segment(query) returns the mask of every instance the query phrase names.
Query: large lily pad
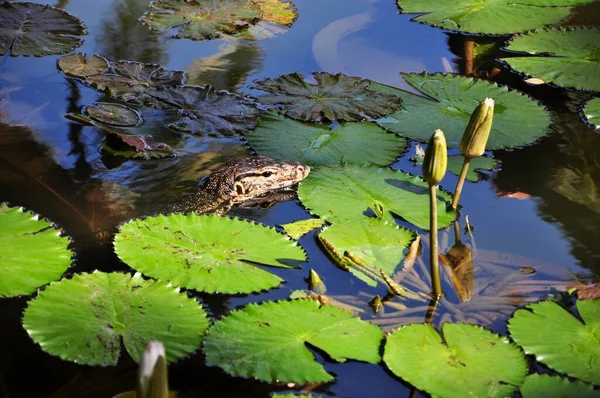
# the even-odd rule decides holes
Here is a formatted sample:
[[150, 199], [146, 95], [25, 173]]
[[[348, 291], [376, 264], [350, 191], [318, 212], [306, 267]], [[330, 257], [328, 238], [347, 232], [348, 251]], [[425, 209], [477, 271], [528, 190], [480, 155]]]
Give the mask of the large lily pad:
[[334, 165], [344, 162], [351, 163], [371, 163], [382, 166], [392, 163], [404, 150], [407, 145], [406, 140], [388, 132], [370, 122], [352, 123], [343, 123], [331, 128], [323, 124], [308, 124], [290, 119], [276, 113], [271, 112], [262, 116], [258, 127], [246, 135], [247, 140], [257, 153], [283, 160], [294, 160], [311, 166]]
[[456, 31], [472, 33], [499, 34], [508, 34], [521, 32], [558, 23], [570, 15], [572, 6], [591, 2], [595, 0], [522, 0], [518, 2], [509, 2], [502, 0], [453, 0], [441, 2], [437, 0], [398, 0], [398, 4], [404, 13], [425, 13], [413, 19], [414, 20]]
[[597, 130], [600, 129], [600, 98], [593, 98], [586, 103], [582, 110], [583, 115], [586, 121]]
[[563, 398], [575, 397], [580, 398], [596, 398], [600, 397], [600, 391], [594, 390], [592, 385], [577, 380], [571, 381], [566, 378], [552, 376], [545, 374], [532, 374], [527, 377], [520, 389], [523, 398], [542, 398], [546, 397]]
[[[313, 213], [334, 224], [339, 221], [362, 219], [368, 214], [380, 214], [384, 219], [392, 213], [421, 228], [427, 229], [429, 225], [429, 204], [428, 185], [419, 177], [400, 172], [374, 166], [347, 165], [343, 167], [323, 167], [313, 171], [300, 185], [298, 195], [303, 204]], [[442, 228], [449, 225], [454, 218], [455, 213], [451, 211], [447, 212], [442, 210], [438, 212], [438, 226]], [[438, 192], [438, 209], [446, 209], [446, 201], [450, 201], [450, 196], [443, 192]]]
[[10, 51], [13, 56], [40, 56], [67, 53], [81, 45], [82, 41], [78, 36], [86, 34], [85, 28], [79, 19], [61, 9], [50, 6], [31, 3], [3, 1], [0, 5], [0, 56]]
[[418, 141], [427, 142], [435, 129], [443, 129], [449, 148], [458, 147], [471, 115], [481, 100], [489, 97], [495, 100], [495, 109], [492, 129], [487, 145], [489, 150], [521, 147], [533, 143], [548, 133], [551, 120], [548, 112], [539, 104], [520, 92], [485, 81], [454, 75], [412, 73], [402, 75], [407, 83], [434, 100], [426, 98], [395, 88], [374, 83], [369, 87], [375, 90], [400, 96], [403, 100], [403, 108], [388, 117], [377, 120], [380, 125], [389, 130]]
[[77, 53], [64, 56], [59, 59], [57, 63], [58, 69], [71, 76], [82, 78], [89, 76], [104, 73], [109, 67], [109, 62], [104, 58], [95, 54], [92, 55], [86, 58], [85, 54], [81, 53]]
[[77, 363], [91, 365], [116, 365], [120, 354], [121, 340], [128, 353], [135, 361], [139, 361], [149, 341], [158, 340], [163, 343], [170, 361], [186, 356], [200, 347], [203, 335], [209, 324], [206, 314], [199, 304], [176, 289], [159, 282], [144, 280], [140, 274], [104, 273], [97, 271], [91, 274], [76, 275], [71, 279], [53, 283], [30, 302], [24, 313], [23, 326], [33, 340], [46, 352]]
[[135, 269], [147, 275], [160, 280], [167, 281], [175, 285], [208, 292], [233, 293], [248, 293], [277, 287], [281, 283], [282, 279], [252, 264], [256, 263], [278, 267], [289, 268], [307, 259], [297, 244], [273, 229], [250, 222], [213, 215], [205, 216], [198, 216], [193, 213], [188, 215], [174, 214], [133, 220], [121, 226], [115, 238], [115, 251], [121, 259]]
[[218, 1], [200, 0], [192, 0], [183, 2], [179, 0], [159, 0], [151, 4], [152, 10], [144, 14], [142, 22], [154, 29], [164, 30], [176, 27], [181, 27], [175, 37], [199, 40], [218, 38], [226, 34], [235, 34], [243, 31], [260, 20], [271, 22], [283, 25], [290, 25], [296, 18], [295, 9], [291, 3], [277, 0], [222, 0]]
[[412, 324], [396, 330], [387, 337], [384, 356], [384, 361], [393, 373], [421, 390], [428, 392], [433, 396], [454, 397], [476, 396], [481, 397], [508, 397], [525, 379], [527, 372], [527, 363], [521, 351], [505, 337], [497, 335], [479, 326], [466, 324], [445, 323], [442, 327], [443, 338], [430, 324]]
[[181, 87], [150, 91], [146, 92], [156, 99], [162, 102], [178, 108], [185, 117], [176, 122], [169, 124], [168, 127], [175, 131], [213, 136], [228, 135], [245, 132], [254, 128], [258, 123], [259, 110], [243, 97], [223, 91], [216, 91], [212, 86], [183, 86]]
[[51, 223], [19, 207], [10, 207], [0, 202], [0, 297], [9, 297], [29, 294], [33, 292], [40, 286], [59, 279], [70, 265], [72, 253], [68, 249], [69, 239], [61, 236]]
[[526, 353], [535, 355], [537, 360], [556, 370], [585, 381], [600, 384], [600, 300], [577, 301], [577, 308], [583, 323], [558, 304], [548, 301], [532, 304], [515, 312], [508, 325], [512, 338], [523, 348]]
[[502, 59], [514, 69], [525, 74], [559, 86], [587, 90], [600, 91], [600, 64], [598, 60], [600, 56], [600, 29], [562, 29], [541, 30], [516, 37], [510, 41], [506, 49], [513, 51], [543, 56], [525, 57], [511, 57]]
[[208, 363], [223, 368], [226, 373], [236, 376], [251, 377], [268, 382], [318, 383], [333, 380], [333, 376], [325, 371], [322, 365], [314, 361], [314, 355], [306, 348], [307, 343], [318, 348], [326, 353], [335, 361], [342, 362], [351, 359], [374, 363], [380, 362], [379, 347], [383, 334], [380, 328], [353, 317], [347, 312], [331, 306], [322, 306], [318, 302], [310, 300], [296, 300], [280, 302], [266, 302], [259, 305], [251, 304], [240, 310], [234, 311], [211, 327], [205, 340], [203, 348]]
[[283, 112], [292, 118], [307, 121], [318, 121], [324, 118], [330, 121], [340, 120], [347, 121], [357, 121], [367, 117], [375, 118], [387, 115], [400, 108], [401, 99], [396, 96], [377, 93], [368, 90], [370, 81], [356, 77], [349, 77], [340, 73], [333, 75], [326, 72], [314, 72], [313, 76], [316, 81], [316, 85], [307, 83], [302, 75], [298, 72], [280, 76], [274, 79], [268, 78], [255, 83], [254, 89], [265, 91], [273, 94], [259, 97], [260, 102], [267, 105], [280, 105], [284, 106]]

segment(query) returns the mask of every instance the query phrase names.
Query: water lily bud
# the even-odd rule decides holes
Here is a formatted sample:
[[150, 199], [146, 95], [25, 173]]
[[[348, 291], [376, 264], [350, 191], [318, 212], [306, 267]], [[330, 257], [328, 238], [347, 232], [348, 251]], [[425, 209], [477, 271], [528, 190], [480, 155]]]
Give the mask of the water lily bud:
[[494, 111], [494, 100], [490, 98], [487, 98], [479, 104], [472, 114], [468, 125], [463, 135], [460, 145], [460, 150], [465, 157], [470, 158], [481, 156], [484, 152], [491, 131]]
[[161, 341], [151, 341], [148, 344], [141, 359], [139, 367], [137, 393], [137, 398], [167, 398], [169, 391], [167, 377], [167, 370], [165, 348]]
[[447, 166], [447, 149], [445, 136], [442, 130], [437, 129], [432, 136], [427, 147], [423, 163], [423, 171], [424, 179], [431, 185], [437, 185], [443, 178], [446, 172]]

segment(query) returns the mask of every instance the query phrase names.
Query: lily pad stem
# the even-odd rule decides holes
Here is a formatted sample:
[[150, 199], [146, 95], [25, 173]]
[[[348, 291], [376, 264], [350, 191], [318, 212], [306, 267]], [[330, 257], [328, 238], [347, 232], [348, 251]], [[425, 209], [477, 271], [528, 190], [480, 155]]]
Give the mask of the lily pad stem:
[[440, 279], [438, 257], [438, 239], [437, 208], [436, 185], [430, 183], [429, 187], [430, 205], [430, 268], [432, 281], [433, 293], [434, 298], [439, 298], [442, 294]]
[[462, 191], [469, 167], [470, 162], [472, 158], [465, 157], [459, 178], [456, 187], [451, 204], [452, 208], [456, 210]]

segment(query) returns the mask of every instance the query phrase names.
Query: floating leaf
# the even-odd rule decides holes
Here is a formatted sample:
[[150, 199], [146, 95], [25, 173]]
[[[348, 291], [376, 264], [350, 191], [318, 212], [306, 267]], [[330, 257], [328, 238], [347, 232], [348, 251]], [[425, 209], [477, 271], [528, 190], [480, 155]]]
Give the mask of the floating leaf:
[[600, 129], [600, 98], [593, 98], [587, 102], [583, 108], [583, 114], [588, 123], [593, 126], [596, 130]]
[[75, 274], [72, 279], [53, 283], [28, 304], [23, 317], [23, 326], [33, 340], [41, 346], [44, 351], [70, 361], [88, 365], [116, 365], [120, 354], [121, 340], [126, 350], [135, 361], [139, 361], [149, 341], [158, 340], [163, 343], [170, 361], [189, 355], [200, 347], [203, 335], [209, 324], [206, 314], [194, 299], [189, 299], [174, 288], [159, 282], [144, 280], [140, 274], [104, 273], [96, 271], [91, 274]]
[[142, 123], [142, 116], [135, 110], [124, 105], [113, 103], [96, 103], [85, 107], [85, 113], [92, 119], [99, 122], [114, 126], [123, 127], [134, 127]]
[[598, 60], [600, 52], [600, 29], [571, 29], [555, 28], [557, 29], [540, 30], [516, 37], [510, 41], [507, 50], [543, 56], [525, 57], [510, 57], [502, 59], [514, 69], [527, 75], [564, 87], [573, 87], [577, 89], [600, 91], [600, 64]]
[[115, 239], [115, 251], [122, 260], [135, 269], [151, 277], [169, 282], [175, 285], [207, 292], [234, 293], [248, 293], [277, 287], [281, 283], [282, 279], [249, 263], [255, 263], [286, 268], [306, 260], [302, 249], [286, 237], [273, 229], [250, 222], [213, 215], [198, 216], [193, 213], [188, 215], [174, 214], [133, 220], [120, 227]]
[[240, 310], [234, 311], [211, 327], [205, 340], [203, 349], [209, 364], [219, 366], [232, 376], [251, 377], [268, 382], [318, 383], [333, 380], [333, 376], [326, 372], [322, 365], [314, 361], [314, 355], [306, 348], [306, 343], [318, 348], [326, 353], [335, 361], [342, 362], [351, 359], [373, 363], [380, 362], [379, 346], [384, 333], [379, 328], [352, 316], [348, 312], [310, 300], [293, 300], [295, 301], [265, 302], [259, 305], [251, 304]]
[[372, 84], [370, 88], [379, 91], [400, 96], [403, 100], [403, 108], [388, 117], [377, 120], [380, 125], [389, 130], [418, 141], [427, 142], [434, 130], [441, 127], [446, 137], [448, 148], [458, 147], [465, 129], [472, 113], [482, 99], [490, 97], [495, 100], [495, 111], [492, 129], [487, 145], [488, 150], [512, 148], [530, 144], [547, 134], [550, 123], [550, 116], [542, 106], [523, 94], [490, 82], [454, 75], [412, 73], [403, 75], [406, 82], [428, 96], [434, 98], [431, 100], [402, 90], [376, 83]]
[[175, 107], [180, 108], [185, 117], [178, 121], [167, 126], [174, 130], [189, 133], [215, 136], [220, 135], [229, 135], [246, 132], [257, 126], [259, 110], [241, 96], [222, 91], [217, 91], [211, 86], [200, 87], [196, 86], [183, 86], [176, 88], [169, 88], [147, 92], [154, 98]]
[[150, 136], [145, 137], [112, 133], [108, 133], [102, 144], [102, 148], [107, 151], [116, 156], [120, 156], [132, 159], [158, 159], [176, 156], [174, 152], [166, 143], [157, 142]]
[[559, 377], [542, 374], [532, 374], [527, 376], [524, 383], [520, 388], [521, 394], [524, 398], [542, 398], [546, 397], [565, 398], [573, 397], [584, 398], [596, 398], [600, 397], [600, 392], [594, 390], [592, 385], [576, 380], [571, 381], [566, 378]]
[[384, 361], [391, 371], [420, 390], [425, 391], [434, 396], [453, 397], [475, 396], [482, 397], [501, 397], [510, 396], [517, 386], [523, 382], [527, 373], [527, 363], [521, 351], [505, 337], [497, 335], [479, 326], [466, 324], [446, 323], [442, 326], [443, 337], [429, 324], [412, 324], [396, 330], [387, 336], [384, 357]]
[[310, 218], [312, 219], [301, 220], [286, 224], [281, 225], [286, 234], [290, 236], [292, 239], [297, 240], [310, 231], [321, 226], [326, 222], [318, 218]]
[[381, 94], [368, 90], [370, 81], [356, 77], [349, 77], [340, 73], [333, 75], [326, 72], [313, 72], [317, 85], [308, 84], [301, 73], [296, 73], [280, 76], [274, 79], [268, 78], [255, 83], [254, 89], [265, 91], [273, 94], [260, 96], [259, 101], [264, 104], [271, 105], [283, 105], [285, 114], [295, 119], [306, 121], [318, 121], [324, 118], [330, 120], [359, 121], [366, 117], [376, 118], [387, 115], [400, 108], [401, 100], [398, 96]]
[[288, 393], [286, 394], [272, 394], [271, 397], [274, 398], [323, 398], [320, 396], [313, 395], [311, 394], [304, 394], [296, 395], [292, 393]]
[[404, 13], [424, 13], [413, 20], [456, 31], [472, 33], [497, 34], [508, 34], [521, 32], [545, 26], [559, 23], [571, 14], [571, 5], [590, 3], [595, 0], [523, 0], [517, 3], [500, 0], [488, 0], [484, 2], [477, 0], [457, 0], [447, 1], [442, 3], [436, 0], [398, 0], [398, 4]]
[[81, 45], [82, 41], [78, 36], [86, 34], [85, 28], [79, 19], [61, 9], [50, 6], [31, 3], [13, 2], [3, 1], [0, 5], [0, 19], [2, 23], [0, 27], [0, 55], [4, 55], [10, 50], [12, 56], [40, 56], [67, 53]]
[[320, 239], [325, 239], [333, 246], [329, 250], [333, 249], [342, 258], [347, 257], [352, 265], [348, 266], [350, 272], [370, 285], [375, 286], [380, 279], [380, 270], [383, 269], [386, 274], [390, 275], [396, 271], [404, 256], [404, 252], [407, 247], [416, 237], [415, 233], [379, 219], [362, 217], [364, 218], [335, 224], [318, 233]]
[[[303, 204], [313, 213], [334, 224], [338, 221], [362, 219], [367, 213], [376, 213], [381, 210], [384, 220], [390, 212], [421, 228], [428, 228], [429, 222], [429, 206], [428, 185], [419, 177], [400, 172], [374, 166], [363, 166], [350, 165], [342, 167], [323, 167], [313, 171], [300, 185], [298, 195]], [[440, 228], [448, 226], [455, 216], [454, 212], [439, 211], [438, 224]], [[446, 208], [446, 204], [440, 198], [446, 201], [450, 201], [450, 196], [443, 192], [438, 192], [438, 206], [441, 210]]]
[[10, 297], [29, 294], [33, 292], [39, 287], [52, 281], [58, 280], [70, 265], [72, 253], [68, 249], [69, 239], [61, 236], [51, 223], [30, 212], [25, 212], [21, 207], [10, 207], [0, 202], [0, 297]]
[[102, 73], [106, 71], [109, 67], [108, 61], [104, 58], [95, 54], [91, 55], [86, 59], [84, 53], [77, 53], [64, 56], [59, 59], [57, 64], [59, 69], [68, 75], [81, 78]]
[[292, 2], [283, 2], [279, 0], [250, 0], [250, 4], [259, 9], [260, 13], [260, 20], [270, 22], [280, 25], [290, 26], [294, 22], [297, 17], [296, 8]]
[[406, 140], [389, 133], [373, 123], [368, 122], [354, 123], [342, 123], [333, 128], [323, 124], [309, 124], [293, 120], [272, 112], [262, 116], [258, 127], [246, 135], [248, 142], [257, 153], [283, 160], [294, 160], [311, 166], [334, 165], [345, 162], [350, 163], [371, 163], [382, 166], [392, 163], [404, 150], [407, 145]]
[[577, 308], [583, 323], [558, 304], [548, 301], [532, 304], [515, 312], [508, 325], [512, 338], [522, 347], [526, 353], [535, 355], [537, 360], [556, 370], [585, 381], [600, 384], [600, 299], [591, 301], [577, 301]]

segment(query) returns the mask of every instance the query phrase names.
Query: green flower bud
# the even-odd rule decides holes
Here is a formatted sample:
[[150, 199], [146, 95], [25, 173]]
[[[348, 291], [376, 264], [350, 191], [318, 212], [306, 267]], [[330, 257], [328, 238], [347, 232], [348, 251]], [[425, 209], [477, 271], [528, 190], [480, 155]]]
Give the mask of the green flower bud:
[[460, 145], [460, 150], [465, 157], [470, 158], [481, 156], [484, 152], [491, 131], [494, 111], [494, 100], [490, 98], [486, 98], [483, 102], [482, 100], [472, 114], [468, 125], [463, 135]]
[[425, 180], [431, 185], [437, 185], [443, 178], [446, 172], [447, 166], [447, 149], [445, 136], [442, 130], [437, 129], [432, 136], [427, 147], [423, 163], [423, 175]]

